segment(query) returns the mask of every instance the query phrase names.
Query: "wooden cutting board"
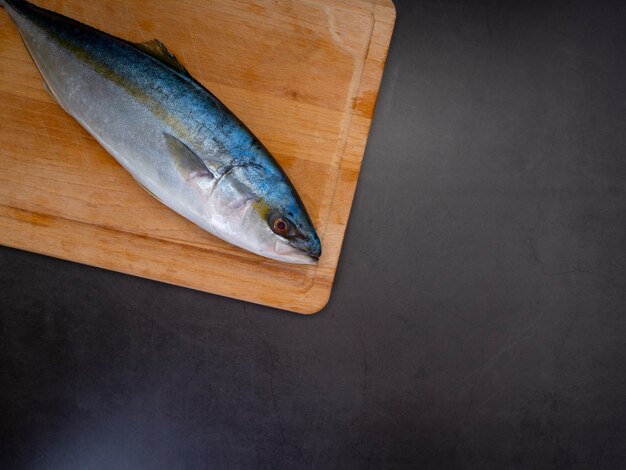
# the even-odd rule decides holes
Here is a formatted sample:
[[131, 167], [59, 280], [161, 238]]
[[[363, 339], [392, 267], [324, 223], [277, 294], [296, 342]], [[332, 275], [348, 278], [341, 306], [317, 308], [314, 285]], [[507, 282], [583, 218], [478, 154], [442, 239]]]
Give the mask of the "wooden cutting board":
[[89, 3], [82, 0], [34, 0], [36, 4], [74, 18], [132, 42], [160, 38], [199, 80], [240, 117], [275, 155], [301, 195], [322, 240], [323, 254], [317, 266], [298, 266], [268, 260], [235, 247], [212, 236], [151, 198], [111, 156], [46, 94], [39, 75], [6, 12], [0, 8], [0, 244], [301, 313], [316, 313], [328, 302], [395, 19], [395, 11], [391, 0], [104, 0]]

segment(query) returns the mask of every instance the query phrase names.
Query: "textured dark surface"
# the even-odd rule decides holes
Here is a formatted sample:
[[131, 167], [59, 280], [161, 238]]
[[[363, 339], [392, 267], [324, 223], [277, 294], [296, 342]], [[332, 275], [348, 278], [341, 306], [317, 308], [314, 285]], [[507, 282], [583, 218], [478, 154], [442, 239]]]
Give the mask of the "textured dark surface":
[[304, 317], [9, 249], [0, 249], [0, 312], [1, 428], [0, 467], [37, 469], [316, 468], [624, 468], [626, 449], [626, 8], [622, 2], [487, 2], [422, 2], [397, 0], [398, 22], [332, 299], [322, 314]]

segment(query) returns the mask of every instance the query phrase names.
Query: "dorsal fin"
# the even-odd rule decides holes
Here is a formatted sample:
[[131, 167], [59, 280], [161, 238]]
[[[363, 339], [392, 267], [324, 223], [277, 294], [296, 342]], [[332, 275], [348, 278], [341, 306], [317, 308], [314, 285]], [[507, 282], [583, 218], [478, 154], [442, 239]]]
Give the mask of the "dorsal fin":
[[186, 68], [178, 60], [167, 48], [162, 42], [156, 39], [153, 39], [146, 42], [140, 43], [132, 43], [138, 48], [144, 52], [179, 71], [186, 75], [190, 75]]

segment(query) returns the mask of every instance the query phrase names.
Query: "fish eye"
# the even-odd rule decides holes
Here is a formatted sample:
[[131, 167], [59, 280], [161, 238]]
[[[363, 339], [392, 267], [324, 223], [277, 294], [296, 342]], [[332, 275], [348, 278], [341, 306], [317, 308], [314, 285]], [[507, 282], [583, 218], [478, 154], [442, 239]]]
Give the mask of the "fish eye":
[[284, 235], [288, 233], [289, 232], [291, 228], [290, 223], [286, 219], [280, 218], [275, 218], [272, 224], [272, 228], [275, 233], [280, 235]]
[[275, 213], [268, 218], [268, 224], [271, 229], [275, 234], [287, 237], [297, 236], [297, 231], [294, 224], [287, 218], [281, 214]]

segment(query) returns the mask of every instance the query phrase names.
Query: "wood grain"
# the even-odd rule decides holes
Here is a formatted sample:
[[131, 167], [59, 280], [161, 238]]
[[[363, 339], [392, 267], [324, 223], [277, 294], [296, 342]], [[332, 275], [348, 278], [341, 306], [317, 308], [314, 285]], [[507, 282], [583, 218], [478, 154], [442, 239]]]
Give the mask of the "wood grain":
[[192, 74], [237, 114], [270, 149], [294, 183], [312, 217], [322, 241], [323, 254], [318, 266], [298, 266], [267, 260], [213, 237], [148, 196], [109, 154], [44, 92], [40, 77], [6, 12], [0, 9], [0, 244], [301, 313], [317, 313], [328, 301], [346, 227], [395, 18], [392, 0], [229, 0], [125, 1], [39, 0], [33, 3], [72, 17], [120, 37], [135, 41], [159, 38], [182, 60]]

